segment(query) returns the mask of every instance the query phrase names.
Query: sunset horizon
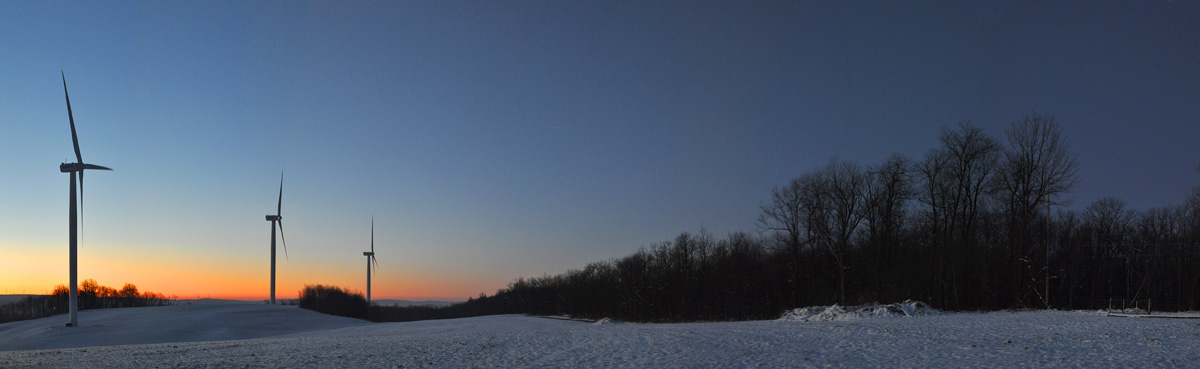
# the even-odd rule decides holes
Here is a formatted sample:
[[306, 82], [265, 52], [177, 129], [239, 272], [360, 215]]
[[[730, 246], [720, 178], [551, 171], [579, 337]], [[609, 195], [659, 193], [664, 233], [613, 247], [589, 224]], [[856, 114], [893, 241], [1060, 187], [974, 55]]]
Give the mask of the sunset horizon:
[[278, 367], [725, 368], [1200, 367], [1200, 89], [1200, 1], [1087, 2], [719, 1], [256, 1], [48, 2], [0, 0], [0, 327], [0, 368]]

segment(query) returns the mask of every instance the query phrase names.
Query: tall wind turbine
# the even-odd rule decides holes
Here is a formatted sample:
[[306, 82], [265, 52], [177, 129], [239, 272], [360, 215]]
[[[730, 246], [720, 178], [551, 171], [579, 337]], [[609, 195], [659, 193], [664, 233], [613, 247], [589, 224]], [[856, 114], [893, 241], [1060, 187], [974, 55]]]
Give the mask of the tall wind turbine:
[[77, 162], [60, 164], [60, 171], [64, 173], [70, 173], [69, 208], [69, 284], [70, 288], [69, 299], [69, 318], [68, 327], [77, 326], [78, 295], [77, 274], [77, 247], [78, 243], [77, 228], [76, 175], [78, 171], [79, 193], [78, 207], [82, 209], [83, 195], [83, 175], [85, 169], [112, 170], [109, 168], [91, 164], [85, 164], [82, 159], [70, 104], [65, 79], [65, 73], [62, 73], [62, 77], [74, 149]]
[[371, 299], [371, 277], [374, 271], [377, 267], [377, 260], [375, 259], [373, 230], [374, 228], [373, 223], [373, 218], [372, 216], [371, 233], [371, 252], [363, 252], [363, 255], [367, 257], [367, 279], [366, 298], [369, 306]]
[[271, 276], [270, 303], [275, 305], [276, 265], [276, 239], [275, 234], [276, 226], [278, 226], [280, 237], [283, 243], [285, 251], [285, 257], [287, 257], [286, 240], [283, 234], [281, 216], [282, 191], [283, 183], [283, 174], [281, 171], [281, 178], [279, 196], [277, 207], [277, 211], [275, 215], [266, 215], [266, 220], [271, 222]]

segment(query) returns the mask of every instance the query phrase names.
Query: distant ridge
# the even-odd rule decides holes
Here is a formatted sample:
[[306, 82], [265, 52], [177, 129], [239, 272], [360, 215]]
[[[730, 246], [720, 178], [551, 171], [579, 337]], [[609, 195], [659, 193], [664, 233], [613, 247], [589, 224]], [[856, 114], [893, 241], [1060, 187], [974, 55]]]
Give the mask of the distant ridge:
[[177, 300], [177, 305], [199, 305], [222, 304], [248, 304], [255, 303], [260, 304], [264, 303], [263, 300], [243, 300], [223, 299], [203, 298], [198, 299], [181, 299]]
[[[402, 307], [413, 306], [427, 306], [442, 307], [452, 305], [460, 302], [448, 301], [420, 300], [421, 301], [390, 299], [379, 299], [371, 301], [375, 304], [382, 306], [398, 306]], [[265, 304], [264, 300], [259, 299], [253, 300], [219, 299], [209, 298], [201, 298], [197, 299], [177, 299], [177, 305], [199, 305], [222, 304]], [[8, 295], [0, 295], [0, 305], [18, 301], [29, 296], [39, 296], [41, 295], [23, 294], [12, 294]], [[295, 299], [276, 299], [281, 303], [287, 303]]]
[[0, 295], [0, 305], [6, 304], [19, 301], [27, 297], [32, 296], [43, 296], [45, 295], [27, 294], [10, 294], [6, 295]]
[[374, 299], [371, 304], [382, 306], [398, 306], [402, 307], [413, 306], [427, 306], [442, 307], [455, 304], [460, 302], [436, 301], [429, 300], [417, 301], [406, 300], [386, 299]]

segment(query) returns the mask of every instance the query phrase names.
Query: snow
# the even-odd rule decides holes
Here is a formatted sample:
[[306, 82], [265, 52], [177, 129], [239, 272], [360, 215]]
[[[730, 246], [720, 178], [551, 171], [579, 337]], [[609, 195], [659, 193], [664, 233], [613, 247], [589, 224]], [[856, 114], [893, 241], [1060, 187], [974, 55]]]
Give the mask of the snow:
[[[605, 324], [513, 315], [401, 323], [371, 323], [316, 314], [291, 307], [256, 305], [202, 305], [81, 312], [82, 329], [64, 333], [62, 316], [0, 325], [0, 351], [0, 362], [0, 367], [228, 367], [232, 366], [271, 367], [623, 367], [922, 367], [945, 368], [970, 367], [1078, 367], [1101, 368], [1148, 367], [1194, 367], [1200, 364], [1200, 328], [1193, 319], [1134, 319], [1103, 316], [1090, 312], [1048, 311], [887, 315], [866, 314], [850, 320], [812, 321], [787, 320], [672, 324]], [[14, 347], [13, 324], [26, 334], [19, 341], [41, 342], [24, 348], [47, 348], [61, 340], [81, 344], [73, 348], [27, 350]], [[104, 346], [125, 343], [114, 338], [146, 335], [153, 338], [138, 345]], [[193, 328], [208, 332], [198, 337], [189, 332]]]
[[1161, 313], [1163, 312], [1151, 314], [1146, 313], [1142, 314], [1111, 312], [1105, 312], [1103, 315], [1114, 317], [1143, 318], [1179, 319], [1200, 319], [1200, 312]]
[[836, 321], [855, 320], [865, 318], [892, 317], [898, 316], [913, 317], [937, 314], [941, 314], [941, 312], [920, 301], [906, 301], [902, 303], [887, 304], [883, 305], [877, 304], [871, 304], [847, 307], [836, 305], [799, 308], [786, 312], [780, 320], [789, 321]]
[[66, 327], [66, 315], [0, 324], [0, 351], [157, 343], [244, 339], [371, 324], [365, 321], [322, 314], [292, 306], [278, 306], [242, 303], [238, 304], [216, 304], [87, 310], [79, 311], [79, 327]]
[[602, 318], [593, 323], [595, 325], [603, 325], [616, 324], [620, 324], [620, 322], [609, 318]]

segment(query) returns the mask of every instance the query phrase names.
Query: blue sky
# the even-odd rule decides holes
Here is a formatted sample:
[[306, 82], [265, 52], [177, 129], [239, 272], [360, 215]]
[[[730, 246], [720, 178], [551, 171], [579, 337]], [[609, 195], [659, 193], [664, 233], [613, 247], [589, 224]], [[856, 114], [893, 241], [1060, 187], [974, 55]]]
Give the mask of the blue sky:
[[[281, 291], [295, 291], [308, 282], [360, 288], [371, 215], [376, 217], [376, 246], [381, 269], [375, 297], [460, 299], [500, 288], [518, 276], [539, 276], [622, 255], [702, 226], [719, 235], [732, 231], [755, 231], [754, 221], [771, 188], [836, 158], [874, 165], [895, 151], [918, 159], [937, 144], [939, 128], [969, 119], [999, 139], [1009, 123], [1033, 111], [1055, 115], [1079, 156], [1081, 183], [1072, 194], [1076, 208], [1108, 195], [1141, 209], [1178, 204], [1189, 189], [1200, 184], [1200, 67], [1200, 5], [1183, 0], [1119, 4], [792, 2], [432, 2], [4, 3], [0, 11], [0, 254], [0, 271], [0, 287], [22, 289], [65, 282], [67, 178], [56, 165], [73, 159], [59, 73], [66, 74], [85, 162], [114, 167], [114, 172], [88, 172], [80, 274], [112, 286], [127, 282], [166, 293], [228, 295], [240, 279], [266, 295], [269, 225], [262, 216], [273, 212], [280, 171], [285, 171], [283, 216], [290, 258], [280, 263]], [[177, 269], [215, 282], [157, 280]]]

